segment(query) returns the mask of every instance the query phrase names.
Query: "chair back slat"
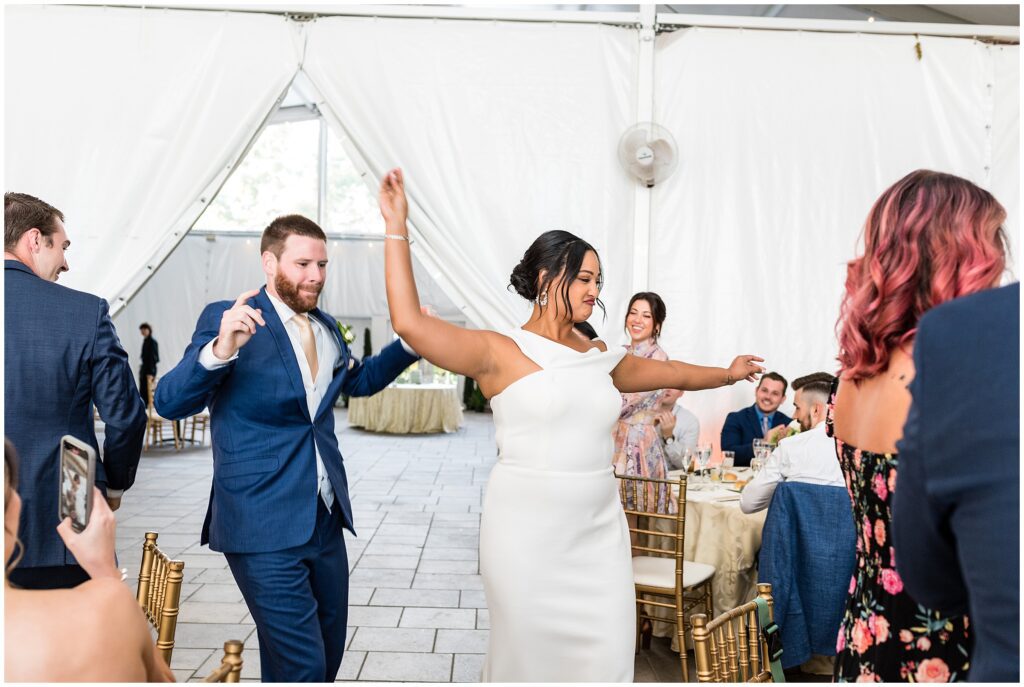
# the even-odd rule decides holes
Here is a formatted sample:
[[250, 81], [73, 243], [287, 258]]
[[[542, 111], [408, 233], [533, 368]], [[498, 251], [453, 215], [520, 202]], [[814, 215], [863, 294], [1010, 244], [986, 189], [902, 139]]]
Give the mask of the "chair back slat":
[[184, 562], [170, 559], [157, 547], [158, 533], [147, 532], [145, 536], [142, 559], [138, 581], [137, 600], [147, 619], [157, 631], [157, 639], [156, 648], [170, 666], [179, 609]]
[[[723, 613], [710, 622], [705, 614], [696, 614], [690, 619], [693, 626], [694, 652], [698, 682], [773, 682], [767, 645], [764, 635], [760, 628], [757, 603], [752, 601]], [[769, 619], [773, 614], [770, 584], [758, 583], [758, 596], [767, 602]]]

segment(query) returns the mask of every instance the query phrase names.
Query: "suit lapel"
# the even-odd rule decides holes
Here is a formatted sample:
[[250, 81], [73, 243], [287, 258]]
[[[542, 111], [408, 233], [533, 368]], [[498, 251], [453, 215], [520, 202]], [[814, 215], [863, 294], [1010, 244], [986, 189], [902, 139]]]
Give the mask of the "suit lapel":
[[266, 292], [265, 286], [254, 299], [261, 310], [267, 328], [273, 336], [284, 365], [285, 372], [300, 402], [303, 412], [308, 419], [309, 415], [308, 406], [306, 402], [306, 394], [293, 346], [287, 332]]
[[347, 361], [349, 356], [346, 354], [347, 348], [342, 340], [335, 320], [316, 307], [310, 314], [315, 317], [332, 333], [339, 352], [338, 358], [333, 370], [332, 379], [317, 411], [318, 418], [326, 406], [332, 406], [338, 393], [337, 389], [341, 384], [347, 371]]
[[762, 438], [763, 436], [762, 430], [757, 413], [753, 405], [749, 409], [750, 424], [753, 428], [753, 436], [756, 438]]

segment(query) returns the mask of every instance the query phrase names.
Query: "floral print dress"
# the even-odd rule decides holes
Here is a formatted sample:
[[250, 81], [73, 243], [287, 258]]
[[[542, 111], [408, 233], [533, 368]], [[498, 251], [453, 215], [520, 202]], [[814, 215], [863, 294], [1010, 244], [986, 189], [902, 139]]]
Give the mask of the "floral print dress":
[[[966, 680], [972, 638], [968, 631], [969, 621], [966, 616], [946, 616], [919, 605], [905, 590], [895, 566], [895, 556], [891, 541], [891, 501], [897, 482], [898, 455], [866, 452], [836, 439], [837, 453], [851, 499], [857, 535], [856, 565], [850, 584], [843, 622], [838, 635], [834, 679], [838, 681], [874, 682], [945, 682]], [[832, 409], [838, 384], [834, 381], [826, 425], [829, 436], [833, 436]]]
[[[658, 427], [654, 423], [654, 418], [659, 414], [658, 408], [661, 391], [654, 391], [622, 394], [622, 406], [619, 420], [613, 434], [615, 449], [613, 464], [616, 474], [667, 479], [668, 464]], [[648, 485], [646, 500], [646, 511], [673, 514], [677, 513], [677, 499], [670, 489]], [[655, 343], [645, 342], [635, 346], [627, 346], [627, 353], [649, 359], [665, 361], [669, 359], [667, 353]], [[632, 494], [627, 491], [625, 508], [635, 509]]]

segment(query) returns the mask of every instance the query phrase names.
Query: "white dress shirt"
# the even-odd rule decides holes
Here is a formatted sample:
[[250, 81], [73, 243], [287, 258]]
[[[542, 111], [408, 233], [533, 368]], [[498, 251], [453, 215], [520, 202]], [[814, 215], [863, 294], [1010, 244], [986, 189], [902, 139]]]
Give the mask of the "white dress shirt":
[[767, 460], [764, 468], [743, 490], [740, 502], [741, 510], [745, 513], [753, 513], [767, 508], [779, 482], [791, 481], [831, 486], [840, 486], [845, 488], [846, 484], [837, 458], [835, 440], [826, 435], [825, 422], [821, 421], [813, 428], [782, 440]]
[[667, 459], [674, 468], [682, 470], [689, 466], [682, 465], [686, 449], [695, 450], [699, 439], [699, 422], [696, 416], [678, 402], [674, 406], [673, 411], [676, 421], [673, 431], [673, 442], [665, 442], [665, 451]]
[[[298, 325], [292, 320], [296, 313], [284, 303], [268, 292], [268, 296], [289, 337], [302, 377], [309, 414], [312, 422], [333, 376], [341, 352], [333, 336], [318, 319], [310, 315], [309, 320], [315, 339], [318, 364], [318, 372], [316, 380], [312, 379], [310, 368], [301, 344]], [[329, 511], [334, 504], [334, 493], [318, 449], [314, 441], [316, 459], [318, 492]], [[203, 348], [199, 356], [199, 362], [207, 369], [211, 370], [224, 365], [237, 358], [238, 353], [227, 360], [219, 360], [212, 351], [216, 338]]]

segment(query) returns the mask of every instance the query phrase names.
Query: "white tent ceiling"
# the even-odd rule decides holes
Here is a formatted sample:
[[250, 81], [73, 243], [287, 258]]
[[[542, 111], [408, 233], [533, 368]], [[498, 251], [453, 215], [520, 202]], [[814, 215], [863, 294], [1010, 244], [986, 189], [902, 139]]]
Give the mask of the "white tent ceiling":
[[[956, 173], [991, 189], [1010, 211], [1007, 229], [1019, 247], [1019, 48], [970, 39], [972, 32], [1012, 41], [1017, 28], [869, 24], [754, 17], [736, 24], [712, 17], [551, 13], [548, 21], [475, 21], [465, 10], [446, 20], [365, 16], [323, 17], [304, 22], [267, 14], [43, 6], [7, 9], [6, 171], [9, 188], [39, 195], [66, 211], [75, 252], [67, 284], [103, 294], [119, 308], [175, 312], [180, 300], [190, 309], [232, 285], [227, 268], [199, 273], [194, 240], [181, 240], [239, 160], [301, 68], [317, 92], [313, 97], [369, 181], [397, 163], [407, 171], [416, 257], [459, 311], [474, 325], [502, 329], [522, 322], [526, 305], [504, 291], [509, 271], [535, 236], [548, 228], [568, 228], [592, 242], [603, 256], [609, 319], [593, 323], [616, 344], [627, 298], [641, 287], [661, 292], [670, 306], [663, 342], [672, 355], [701, 364], [726, 364], [735, 353], [756, 352], [789, 377], [834, 367], [834, 325], [845, 260], [853, 256], [859, 229], [872, 199], [902, 174], [923, 166]], [[626, 126], [650, 117], [669, 127], [679, 141], [682, 163], [673, 178], [651, 190], [639, 187], [619, 169], [614, 148]], [[750, 402], [748, 386], [695, 395], [690, 402], [711, 437], [726, 410]], [[183, 315], [159, 330], [187, 338], [196, 317]], [[62, 93], [63, 108], [38, 108], [53, 92]], [[654, 36], [654, 21], [681, 28]]]

